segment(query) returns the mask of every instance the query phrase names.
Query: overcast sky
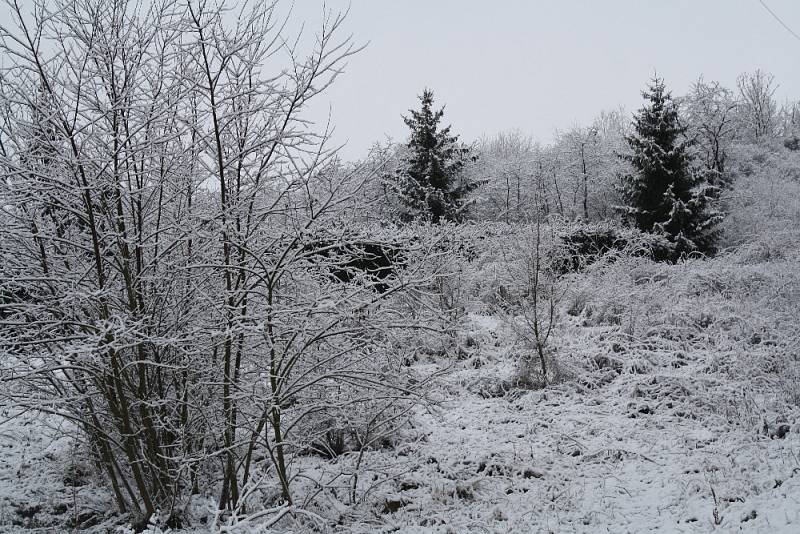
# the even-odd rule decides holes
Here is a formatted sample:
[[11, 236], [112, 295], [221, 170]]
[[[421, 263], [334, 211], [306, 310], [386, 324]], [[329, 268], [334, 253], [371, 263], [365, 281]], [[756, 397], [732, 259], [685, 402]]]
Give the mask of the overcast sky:
[[[369, 43], [366, 49], [351, 59], [346, 72], [312, 110], [312, 118], [323, 119], [331, 105], [337, 141], [348, 143], [343, 155], [350, 159], [362, 157], [373, 142], [389, 137], [403, 141], [408, 133], [400, 115], [417, 104], [416, 97], [426, 86], [434, 90], [437, 103], [447, 105], [445, 118], [466, 142], [515, 128], [547, 143], [556, 129], [590, 122], [601, 110], [624, 106], [631, 112], [641, 105], [640, 91], [655, 71], [677, 95], [686, 92], [700, 74], [733, 88], [738, 74], [760, 68], [773, 73], [780, 86], [777, 93], [779, 100], [800, 98], [800, 43], [755, 0], [437, 0], [326, 0], [329, 9], [352, 9], [344, 27], [360, 43]], [[766, 4], [795, 32], [800, 34], [800, 0], [765, 0]], [[321, 16], [323, 0], [295, 0], [294, 17], [316, 28]]]

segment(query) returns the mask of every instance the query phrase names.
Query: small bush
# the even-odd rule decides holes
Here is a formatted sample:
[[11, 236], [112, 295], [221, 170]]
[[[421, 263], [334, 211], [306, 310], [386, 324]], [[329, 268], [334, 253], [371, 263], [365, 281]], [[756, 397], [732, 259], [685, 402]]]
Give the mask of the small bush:
[[619, 231], [612, 227], [604, 225], [592, 225], [590, 226], [581, 226], [559, 236], [565, 250], [564, 256], [560, 262], [559, 269], [562, 273], [580, 271], [611, 251], [624, 249], [627, 245], [627, 241], [622, 238]]
[[514, 374], [508, 382], [507, 389], [513, 389], [537, 390], [561, 381], [561, 374], [557, 359], [555, 357], [554, 351], [550, 350], [545, 356], [546, 362], [547, 376], [543, 376], [543, 370], [538, 355], [532, 354], [525, 355], [520, 358], [517, 363], [517, 367]]
[[560, 234], [561, 253], [556, 262], [556, 270], [562, 274], [581, 271], [600, 260], [613, 261], [620, 254], [649, 258], [659, 262], [677, 260], [674, 245], [661, 235], [645, 233], [634, 229], [617, 227], [607, 224], [592, 224], [569, 228]]

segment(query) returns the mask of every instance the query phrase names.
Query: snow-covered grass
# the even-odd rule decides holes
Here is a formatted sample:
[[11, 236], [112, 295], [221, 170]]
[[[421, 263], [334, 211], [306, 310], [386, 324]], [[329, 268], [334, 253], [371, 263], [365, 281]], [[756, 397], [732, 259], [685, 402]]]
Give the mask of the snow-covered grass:
[[[642, 258], [624, 257], [592, 265], [586, 272], [568, 275], [561, 282], [566, 295], [559, 305], [560, 325], [553, 343], [563, 380], [540, 391], [507, 387], [527, 349], [509, 323], [509, 313], [496, 313], [496, 303], [486, 297], [501, 286], [513, 296], [515, 279], [503, 271], [503, 263], [514, 255], [501, 251], [509, 236], [497, 235], [484, 242], [477, 257], [459, 264], [457, 287], [450, 288], [465, 310], [451, 350], [425, 353], [413, 365], [421, 377], [447, 370], [431, 395], [435, 402], [419, 407], [392, 447], [370, 450], [362, 456], [355, 500], [349, 491], [356, 452], [331, 460], [307, 455], [295, 466], [312, 480], [330, 480], [325, 489], [310, 484], [298, 493], [320, 491], [308, 514], [288, 523], [289, 513], [269, 529], [243, 524], [229, 532], [318, 531], [322, 521], [330, 532], [586, 532], [741, 532], [800, 533], [800, 336], [800, 237], [789, 231], [706, 260], [695, 259], [674, 265], [658, 264]], [[25, 415], [0, 425], [0, 530], [50, 527], [55, 532], [74, 524], [112, 526], [111, 501], [75, 459], [82, 454], [68, 438], [53, 440], [48, 427], [56, 422]], [[193, 532], [208, 531], [196, 518], [210, 520], [211, 492], [198, 498]], [[283, 511], [278, 505], [273, 515], [261, 517], [262, 526]], [[269, 496], [270, 481], [254, 495]]]
[[418, 467], [384, 494], [383, 514], [376, 500], [373, 518], [348, 527], [357, 532], [800, 532], [800, 413], [797, 303], [800, 299], [797, 247], [765, 258], [746, 247], [733, 254], [669, 266], [632, 258], [601, 266], [570, 280], [574, 301], [556, 340], [561, 365], [569, 370], [567, 381], [540, 391], [511, 391], [502, 396], [486, 395], [487, 387], [507, 379], [514, 371], [513, 358], [521, 350], [508, 326], [493, 316], [472, 314], [464, 322], [473, 346], [470, 356], [445, 380], [444, 399], [435, 413], [420, 415], [415, 422], [427, 438], [415, 451]]
[[78, 527], [88, 528], [97, 525], [114, 516], [113, 505], [108, 495], [92, 477], [90, 467], [83, 459], [84, 455], [74, 449], [74, 441], [64, 436], [64, 431], [54, 427], [64, 423], [53, 418], [4, 411], [0, 432], [0, 531], [5, 532], [47, 531], [60, 532]]

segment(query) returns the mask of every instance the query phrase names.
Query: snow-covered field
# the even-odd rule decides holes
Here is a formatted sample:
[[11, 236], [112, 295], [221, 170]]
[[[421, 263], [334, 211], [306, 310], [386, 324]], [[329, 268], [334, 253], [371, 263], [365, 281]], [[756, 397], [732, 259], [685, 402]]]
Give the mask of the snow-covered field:
[[[487, 369], [463, 371], [450, 377], [451, 394], [435, 416], [426, 416], [420, 423], [429, 439], [419, 450], [423, 466], [401, 481], [394, 500], [408, 503], [400, 511], [382, 520], [388, 525], [380, 531], [427, 532], [711, 532], [797, 532], [800, 527], [800, 473], [797, 411], [787, 418], [794, 428], [782, 439], [772, 439], [758, 427], [759, 414], [741, 415], [736, 385], [710, 372], [703, 358], [648, 354], [657, 362], [644, 374], [624, 372], [608, 379], [606, 370], [599, 370], [585, 377], [594, 383], [611, 382], [590, 389], [574, 382], [531, 393], [492, 398], [463, 392], [462, 386], [485, 378]], [[373, 526], [364, 526], [363, 532], [375, 531]]]
[[[502, 396], [485, 398], [492, 385], [513, 374], [509, 356], [515, 352], [513, 333], [498, 319], [474, 314], [465, 320], [479, 346], [457, 372], [448, 375], [445, 398], [436, 413], [418, 420], [427, 438], [419, 451], [421, 466], [399, 485], [393, 499], [406, 505], [395, 514], [382, 517], [383, 531], [424, 532], [800, 532], [800, 432], [798, 324], [798, 249], [794, 240], [742, 250], [713, 260], [668, 266], [636, 262], [618, 264], [574, 280], [574, 292], [582, 294], [581, 305], [556, 341], [565, 381], [540, 391], [510, 391]], [[616, 307], [617, 321], [601, 314], [610, 307]], [[362, 532], [375, 531], [375, 526], [364, 526]]]
[[[800, 532], [800, 399], [797, 304], [800, 293], [797, 240], [790, 234], [710, 260], [695, 260], [670, 266], [630, 257], [568, 278], [562, 324], [554, 340], [562, 380], [539, 391], [506, 387], [524, 350], [506, 316], [491, 313], [477, 300], [461, 319], [459, 360], [430, 356], [415, 364], [420, 375], [447, 368], [429, 405], [418, 409], [407, 435], [395, 448], [369, 452], [364, 460], [365, 472], [383, 472], [382, 482], [364, 493], [363, 505], [346, 506], [330, 497], [313, 508], [331, 521], [331, 532], [632, 532]], [[33, 529], [57, 532], [75, 525], [105, 529], [113, 523], [111, 502], [75, 455], [69, 438], [52, 439], [47, 420], [28, 415], [3, 424], [0, 434], [0, 521], [3, 531]], [[308, 457], [305, 469], [323, 469], [326, 461]], [[487, 267], [478, 259], [475, 270]]]

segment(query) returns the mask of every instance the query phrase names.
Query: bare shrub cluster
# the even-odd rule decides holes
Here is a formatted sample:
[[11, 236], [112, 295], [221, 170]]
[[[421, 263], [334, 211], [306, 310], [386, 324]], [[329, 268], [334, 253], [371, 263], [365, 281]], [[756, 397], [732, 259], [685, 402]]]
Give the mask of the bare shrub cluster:
[[311, 40], [290, 36], [276, 3], [259, 3], [233, 14], [204, 2], [162, 0], [145, 6], [126, 0], [8, 2], [12, 17], [1, 30], [4, 63], [0, 77], [0, 225], [0, 375], [3, 404], [63, 416], [80, 431], [95, 466], [107, 482], [120, 511], [145, 520], [158, 510], [170, 516], [190, 494], [216, 487], [219, 510], [242, 510], [256, 483], [269, 479], [286, 507], [302, 501], [292, 489], [304, 475], [295, 460], [316, 441], [319, 421], [336, 421], [358, 436], [355, 448], [375, 447], [407, 414], [425, 380], [411, 379], [402, 364], [402, 332], [425, 323], [420, 314], [407, 314], [415, 297], [404, 290], [429, 283], [431, 275], [414, 267], [413, 255], [425, 256], [426, 242], [409, 243], [406, 259], [392, 258], [380, 276], [368, 267], [378, 251], [400, 246], [344, 225], [362, 185], [376, 169], [338, 167], [325, 132], [312, 132], [301, 112], [337, 78], [345, 60], [359, 49], [347, 38], [339, 38], [343, 16], [328, 12]]

